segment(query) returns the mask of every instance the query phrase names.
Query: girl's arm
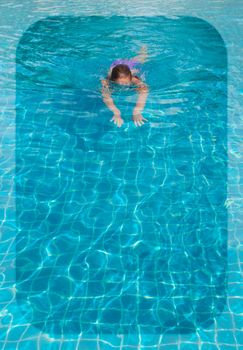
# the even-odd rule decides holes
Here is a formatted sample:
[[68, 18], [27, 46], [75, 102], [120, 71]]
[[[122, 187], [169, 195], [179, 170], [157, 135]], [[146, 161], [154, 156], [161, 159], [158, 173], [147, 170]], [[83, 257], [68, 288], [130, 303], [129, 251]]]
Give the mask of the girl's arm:
[[109, 84], [106, 78], [101, 80], [102, 86], [102, 90], [101, 90], [104, 102], [107, 106], [116, 116], [120, 116], [120, 111], [115, 105], [112, 98], [111, 99], [111, 94], [109, 88]]
[[138, 100], [134, 109], [134, 114], [140, 114], [142, 111], [145, 105], [147, 99], [148, 93], [148, 86], [137, 77], [134, 76], [132, 79], [132, 82], [139, 87], [135, 89], [139, 92]]

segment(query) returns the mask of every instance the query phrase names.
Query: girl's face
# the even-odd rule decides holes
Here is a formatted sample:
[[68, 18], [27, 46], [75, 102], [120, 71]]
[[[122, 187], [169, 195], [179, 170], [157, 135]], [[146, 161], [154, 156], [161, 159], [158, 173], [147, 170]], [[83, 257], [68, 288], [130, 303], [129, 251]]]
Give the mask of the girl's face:
[[117, 80], [116, 79], [116, 83], [117, 83], [121, 85], [129, 85], [131, 82], [131, 78], [130, 76], [126, 76], [122, 74], [121, 74]]

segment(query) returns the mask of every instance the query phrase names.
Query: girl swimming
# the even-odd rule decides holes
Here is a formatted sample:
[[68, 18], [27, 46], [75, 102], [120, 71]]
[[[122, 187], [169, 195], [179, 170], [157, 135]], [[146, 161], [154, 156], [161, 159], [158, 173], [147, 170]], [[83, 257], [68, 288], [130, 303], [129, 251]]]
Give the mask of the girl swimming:
[[148, 93], [148, 88], [146, 84], [138, 77], [133, 74], [139, 70], [133, 69], [136, 65], [144, 63], [147, 57], [147, 50], [146, 46], [143, 46], [140, 51], [139, 55], [131, 59], [119, 59], [113, 62], [111, 65], [106, 79], [101, 79], [102, 87], [102, 91], [103, 101], [107, 106], [114, 114], [110, 121], [114, 121], [115, 124], [119, 127], [123, 124], [124, 120], [121, 118], [121, 114], [119, 109], [115, 105], [111, 97], [111, 93], [109, 87], [109, 82], [113, 82], [122, 85], [133, 85], [137, 86], [136, 90], [140, 93], [135, 107], [133, 111], [133, 120], [136, 126], [141, 126], [145, 122], [142, 120], [148, 120], [141, 115], [141, 113], [145, 105]]

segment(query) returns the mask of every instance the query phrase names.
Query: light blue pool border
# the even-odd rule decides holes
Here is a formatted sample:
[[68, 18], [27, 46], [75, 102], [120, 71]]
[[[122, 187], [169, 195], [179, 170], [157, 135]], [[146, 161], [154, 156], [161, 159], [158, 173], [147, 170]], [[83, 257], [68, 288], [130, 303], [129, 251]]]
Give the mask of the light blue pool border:
[[[0, 17], [1, 43], [0, 47], [1, 121], [1, 137], [0, 160], [1, 164], [0, 219], [1, 228], [0, 235], [1, 239], [0, 252], [1, 256], [0, 271], [0, 327], [2, 335], [0, 339], [1, 349], [35, 349], [75, 349], [89, 350], [98, 349], [126, 349], [153, 348], [157, 349], [170, 348], [169, 343], [179, 349], [206, 349], [206, 345], [215, 345], [214, 349], [239, 349], [242, 341], [243, 335], [240, 329], [242, 322], [239, 315], [242, 310], [242, 300], [240, 272], [241, 253], [242, 201], [241, 197], [242, 187], [241, 183], [242, 173], [241, 163], [242, 143], [243, 88], [242, 77], [243, 69], [241, 61], [242, 55], [242, 40], [243, 34], [239, 27], [243, 25], [243, 3], [240, 7], [238, 0], [232, 0], [229, 4], [206, 0], [202, 2], [195, 0], [149, 1], [125, 0], [121, 3], [109, 0], [92, 3], [88, 0], [78, 1], [36, 0], [32, 1], [24, 0], [20, 3], [16, 0], [10, 3], [4, 0], [0, 5]], [[229, 312], [220, 316], [215, 326], [204, 331], [199, 331], [191, 335], [167, 335], [159, 338], [151, 335], [129, 342], [122, 336], [108, 336], [101, 339], [88, 337], [68, 339], [50, 339], [46, 334], [39, 334], [38, 330], [26, 324], [21, 313], [12, 312], [15, 308], [15, 248], [14, 239], [16, 234], [15, 221], [15, 203], [14, 182], [15, 156], [15, 95], [16, 91], [15, 80], [15, 64], [16, 48], [19, 40], [30, 25], [46, 17], [55, 15], [86, 16], [94, 15], [105, 16], [117, 15], [134, 16], [194, 16], [209, 22], [219, 33], [226, 44], [228, 59], [228, 189], [227, 196], [228, 218], [228, 297], [227, 304]], [[23, 319], [23, 323], [13, 330], [14, 318]], [[229, 317], [227, 322], [224, 318]], [[231, 336], [227, 338], [229, 332]]]

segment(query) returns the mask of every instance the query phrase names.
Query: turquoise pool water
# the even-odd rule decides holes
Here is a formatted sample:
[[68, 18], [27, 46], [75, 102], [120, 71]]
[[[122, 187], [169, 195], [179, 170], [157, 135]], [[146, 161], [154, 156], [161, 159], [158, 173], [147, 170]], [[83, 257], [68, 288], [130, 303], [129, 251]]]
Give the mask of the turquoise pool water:
[[[16, 54], [16, 216], [18, 231], [16, 242], [16, 296], [19, 307], [28, 322], [52, 336], [86, 334], [170, 333], [177, 334], [193, 333], [200, 329], [207, 329], [224, 309], [226, 296], [227, 244], [227, 209], [225, 205], [227, 194], [227, 58], [224, 43], [216, 30], [207, 23], [197, 18], [185, 17], [170, 19], [163, 17], [84, 17], [52, 16], [34, 23], [25, 33], [19, 42]], [[113, 97], [125, 121], [120, 129], [110, 122], [112, 115], [102, 100], [100, 90], [100, 79], [105, 76], [111, 62], [117, 58], [129, 58], [135, 56], [143, 43], [148, 46], [149, 57], [139, 73], [149, 87], [149, 96], [142, 115], [149, 121], [137, 128], [132, 121], [132, 113], [138, 94], [132, 89], [115, 89]]]

